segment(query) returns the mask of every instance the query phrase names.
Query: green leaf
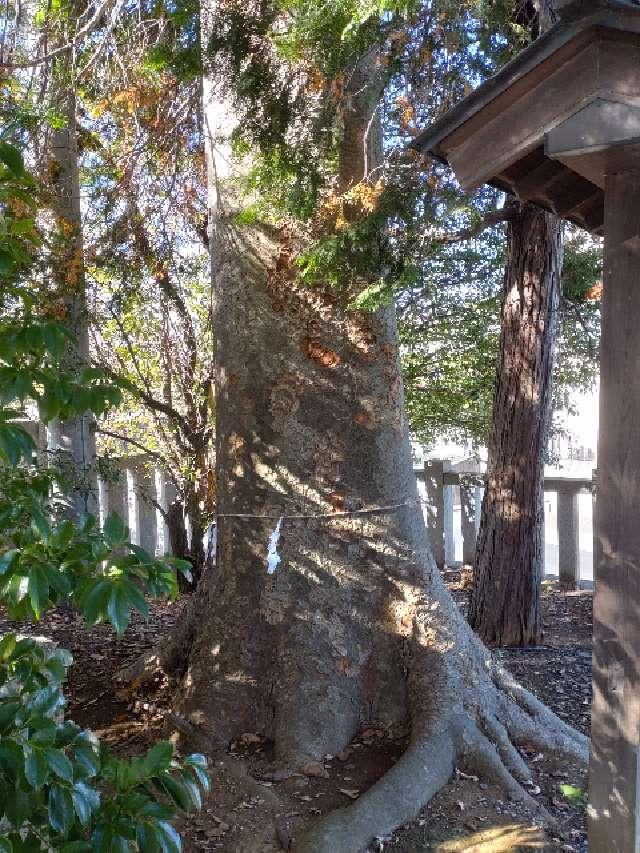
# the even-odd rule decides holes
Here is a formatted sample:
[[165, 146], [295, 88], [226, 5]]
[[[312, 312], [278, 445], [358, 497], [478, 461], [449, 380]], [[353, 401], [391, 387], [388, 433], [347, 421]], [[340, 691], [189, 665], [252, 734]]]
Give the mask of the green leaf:
[[81, 781], [78, 781], [74, 786], [72, 793], [72, 797], [74, 808], [80, 822], [85, 826], [89, 823], [92, 813], [100, 806], [100, 796], [98, 792]]
[[158, 853], [161, 849], [161, 847], [155, 827], [149, 824], [139, 823], [136, 829], [136, 840], [140, 853]]
[[128, 537], [128, 530], [122, 518], [117, 513], [113, 512], [108, 515], [104, 523], [103, 532], [106, 540], [110, 547], [113, 548], [125, 542]]
[[4, 249], [0, 249], [0, 276], [4, 276], [9, 274], [12, 270], [14, 265], [14, 259], [12, 254], [8, 251]]
[[81, 603], [82, 612], [86, 620], [89, 624], [94, 624], [105, 616], [107, 606], [111, 592], [111, 584], [106, 579], [97, 580], [88, 594]]
[[0, 853], [13, 853], [13, 846], [10, 840], [6, 838], [0, 836]]
[[121, 582], [120, 586], [132, 608], [140, 612], [143, 616], [147, 617], [149, 612], [148, 604], [144, 596], [138, 587], [132, 582], [125, 578]]
[[568, 784], [561, 784], [558, 789], [566, 799], [575, 804], [581, 804], [586, 798], [586, 793], [580, 788], [576, 786]]
[[179, 834], [171, 824], [165, 821], [159, 821], [156, 826], [156, 833], [163, 853], [181, 853], [181, 839]]
[[65, 680], [67, 672], [67, 668], [63, 662], [57, 657], [50, 657], [45, 663], [45, 667], [55, 682], [60, 683]]
[[154, 562], [154, 558], [144, 549], [137, 545], [130, 543], [129, 546], [130, 551], [137, 557], [139, 562], [145, 565], [150, 565]]
[[46, 573], [43, 567], [39, 566], [35, 566], [30, 571], [28, 581], [28, 591], [32, 607], [36, 617], [39, 619], [47, 603], [49, 595], [49, 585]]
[[188, 811], [192, 808], [194, 804], [192, 800], [190, 789], [185, 784], [183, 780], [172, 776], [168, 772], [164, 772], [159, 780], [161, 784], [174, 802], [184, 811]]
[[195, 810], [200, 810], [202, 806], [202, 798], [200, 790], [197, 783], [190, 777], [182, 775], [181, 780], [182, 784], [186, 787], [190, 795], [192, 806]]
[[50, 769], [60, 778], [69, 782], [73, 780], [73, 768], [71, 763], [65, 754], [61, 750], [51, 749], [47, 749], [43, 751]]
[[3, 662], [8, 661], [16, 648], [17, 638], [15, 634], [5, 634], [0, 641], [0, 661]]
[[130, 619], [130, 609], [129, 600], [126, 591], [122, 586], [118, 584], [112, 588], [107, 607], [109, 618], [116, 631], [119, 635], [123, 633], [128, 626]]
[[16, 787], [10, 794], [5, 805], [5, 813], [7, 817], [15, 827], [19, 827], [31, 816], [34, 804], [33, 797], [26, 792]]
[[0, 159], [9, 169], [15, 177], [20, 178], [24, 177], [25, 173], [23, 158], [21, 152], [14, 146], [4, 141], [0, 141]]
[[41, 507], [38, 506], [34, 500], [31, 506], [32, 525], [46, 543], [51, 535], [51, 529], [49, 521]]
[[99, 757], [96, 751], [89, 742], [85, 741], [73, 744], [74, 753], [77, 764], [81, 767], [87, 777], [92, 777], [96, 775], [100, 766]]
[[5, 552], [0, 558], [0, 576], [4, 575], [9, 571], [10, 571], [18, 557], [20, 552], [16, 549], [12, 549]]
[[71, 827], [74, 817], [74, 812], [72, 798], [69, 790], [59, 785], [55, 784], [49, 789], [48, 802], [48, 809], [49, 821], [54, 830], [64, 835], [66, 835]]
[[200, 784], [204, 791], [208, 793], [210, 790], [211, 785], [211, 781], [208, 773], [199, 766], [192, 766], [189, 768], [194, 775], [198, 783]]
[[21, 710], [22, 704], [19, 700], [3, 699], [0, 704], [0, 732], [9, 731], [15, 728], [16, 720], [18, 712]]
[[154, 775], [160, 771], [168, 769], [173, 758], [173, 747], [171, 743], [167, 741], [161, 741], [153, 746], [148, 752], [144, 759], [145, 770], [149, 776]]
[[64, 698], [59, 685], [53, 684], [36, 692], [28, 703], [31, 710], [38, 712], [45, 715], [50, 714], [56, 710], [64, 704]]
[[10, 740], [0, 740], [0, 768], [10, 775], [16, 777], [20, 775], [24, 761], [24, 757], [22, 749], [14, 742]]
[[201, 768], [205, 770], [208, 768], [208, 760], [206, 756], [202, 754], [198, 753], [192, 753], [184, 759], [184, 764], [188, 766], [193, 766]]
[[39, 789], [46, 783], [49, 777], [49, 766], [44, 754], [40, 749], [27, 747], [25, 751], [25, 765], [24, 770], [26, 779], [34, 789]]
[[67, 337], [62, 329], [58, 324], [52, 323], [47, 323], [42, 325], [42, 335], [44, 343], [49, 353], [56, 359], [60, 358], [64, 352], [68, 342]]

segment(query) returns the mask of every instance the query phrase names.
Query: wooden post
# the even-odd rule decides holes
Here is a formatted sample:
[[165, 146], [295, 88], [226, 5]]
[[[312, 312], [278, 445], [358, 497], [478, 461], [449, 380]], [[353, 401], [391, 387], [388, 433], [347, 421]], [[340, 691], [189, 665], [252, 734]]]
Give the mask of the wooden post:
[[126, 471], [118, 470], [118, 479], [108, 479], [105, 490], [106, 496], [106, 515], [112, 512], [117, 513], [128, 526], [129, 522], [128, 513], [127, 482]]
[[636, 433], [640, 422], [640, 203], [640, 172], [607, 175], [605, 187], [605, 247], [602, 313], [599, 451], [598, 455], [598, 497], [595, 523], [598, 546], [595, 573], [592, 731], [590, 772], [589, 853], [639, 853], [640, 845], [640, 446]]
[[156, 555], [157, 537], [157, 511], [153, 501], [157, 501], [156, 490], [155, 472], [152, 468], [150, 472], [145, 465], [134, 468], [134, 483], [137, 529], [137, 544], [152, 556]]
[[476, 516], [477, 488], [476, 484], [465, 481], [461, 475], [460, 486], [461, 522], [461, 528], [463, 544], [463, 563], [467, 565], [473, 565], [475, 558], [475, 554], [477, 531]]
[[[156, 469], [156, 486], [158, 498], [158, 502], [164, 513], [167, 513], [170, 503], [175, 500], [176, 492], [175, 486], [162, 469]], [[161, 555], [171, 553], [169, 528], [166, 521], [166, 517], [158, 512], [158, 542], [159, 552]]]
[[431, 459], [425, 462], [425, 483], [427, 502], [427, 527], [433, 556], [437, 566], [441, 569], [445, 563], [445, 534], [444, 511], [444, 490], [443, 475], [445, 468], [449, 465], [448, 460]]
[[562, 586], [575, 589], [579, 583], [580, 568], [579, 563], [579, 492], [570, 487], [557, 491], [557, 523], [559, 558], [559, 581]]
[[451, 566], [455, 560], [454, 509], [455, 486], [450, 484], [443, 484], [443, 511], [444, 533], [444, 561], [446, 565]]

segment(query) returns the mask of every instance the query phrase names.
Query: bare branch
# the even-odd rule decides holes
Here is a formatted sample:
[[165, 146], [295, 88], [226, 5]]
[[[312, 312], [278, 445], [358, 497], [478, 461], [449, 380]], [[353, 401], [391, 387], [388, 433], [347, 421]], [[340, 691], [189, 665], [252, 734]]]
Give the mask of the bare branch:
[[90, 34], [100, 23], [102, 19], [108, 12], [113, 0], [106, 0], [98, 5], [93, 15], [87, 23], [77, 31], [73, 39], [66, 44], [58, 47], [49, 51], [43, 55], [31, 60], [26, 60], [21, 62], [9, 61], [11, 62], [4, 61], [0, 62], [0, 68], [7, 69], [19, 69], [32, 68], [41, 65], [62, 54], [69, 52], [79, 45], [83, 38]]
[[146, 454], [166, 465], [166, 459], [157, 452], [152, 450], [136, 440], [130, 437], [117, 433], [116, 433], [104, 428], [96, 426], [94, 432], [122, 441], [133, 446], [142, 451]]

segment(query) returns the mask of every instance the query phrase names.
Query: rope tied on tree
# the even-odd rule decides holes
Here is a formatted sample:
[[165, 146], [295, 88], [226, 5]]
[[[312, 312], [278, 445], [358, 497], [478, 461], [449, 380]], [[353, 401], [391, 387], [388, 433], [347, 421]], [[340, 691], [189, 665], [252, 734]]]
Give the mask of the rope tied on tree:
[[331, 513], [299, 514], [266, 515], [246, 513], [217, 513], [215, 518], [234, 518], [239, 519], [283, 521], [288, 520], [300, 520], [333, 519], [341, 517], [364, 516], [373, 514], [394, 512], [413, 505], [427, 503], [424, 499], [416, 498], [397, 504], [371, 507], [361, 509], [337, 511]]

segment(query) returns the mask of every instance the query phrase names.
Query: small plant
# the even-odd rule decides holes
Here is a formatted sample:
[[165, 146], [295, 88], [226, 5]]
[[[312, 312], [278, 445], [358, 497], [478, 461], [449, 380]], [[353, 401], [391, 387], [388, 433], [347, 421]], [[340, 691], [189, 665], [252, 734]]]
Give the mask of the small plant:
[[565, 799], [575, 806], [582, 806], [586, 805], [587, 797], [587, 793], [582, 789], [576, 786], [568, 784], [561, 784], [559, 787], [560, 792]]

